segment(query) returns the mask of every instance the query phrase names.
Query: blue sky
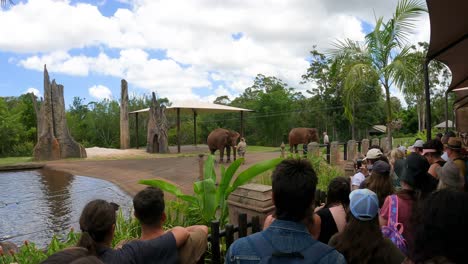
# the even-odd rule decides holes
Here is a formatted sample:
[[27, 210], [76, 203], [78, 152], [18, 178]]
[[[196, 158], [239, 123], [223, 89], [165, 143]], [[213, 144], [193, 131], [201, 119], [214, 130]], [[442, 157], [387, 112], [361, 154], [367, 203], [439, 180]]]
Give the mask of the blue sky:
[[[0, 96], [17, 96], [32, 88], [43, 94], [42, 68], [46, 62], [50, 76], [65, 87], [65, 99], [67, 105], [71, 104], [73, 97], [78, 96], [91, 101], [106, 98], [120, 98], [120, 81], [123, 77], [128, 81], [130, 94], [148, 94], [153, 91], [173, 101], [188, 100], [213, 101], [217, 96], [226, 95], [233, 98], [251, 85], [254, 77], [259, 73], [278, 77], [299, 90], [304, 91], [314, 84], [299, 84], [308, 66], [307, 56], [313, 45], [317, 45], [320, 50], [326, 51], [334, 40], [346, 38], [361, 40], [372, 28], [375, 13], [389, 18], [397, 0], [383, 1], [351, 0], [345, 4], [336, 0], [295, 0], [292, 5], [281, 1], [197, 1], [169, 0], [162, 1], [132, 0], [71, 1], [67, 0], [29, 0], [0, 11], [0, 24], [9, 26], [0, 29], [0, 45]], [[428, 40], [427, 18], [423, 18], [414, 40]]]

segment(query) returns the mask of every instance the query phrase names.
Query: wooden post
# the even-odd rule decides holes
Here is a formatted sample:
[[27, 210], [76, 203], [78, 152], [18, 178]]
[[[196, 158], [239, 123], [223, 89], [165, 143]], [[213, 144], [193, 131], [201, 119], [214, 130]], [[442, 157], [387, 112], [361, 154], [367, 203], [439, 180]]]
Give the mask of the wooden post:
[[139, 127], [138, 118], [139, 114], [137, 111], [135, 115], [136, 119], [136, 149], [139, 149], [139, 142], [138, 140], [139, 136], [138, 125]]
[[363, 141], [359, 141], [357, 142], [358, 144], [358, 151], [360, 154], [361, 150], [361, 142]]
[[330, 149], [330, 144], [326, 144], [326, 156], [328, 164], [332, 163], [331, 162]]
[[252, 233], [260, 232], [261, 230], [259, 216], [253, 216], [252, 219]]
[[212, 263], [217, 264], [221, 263], [220, 243], [220, 240], [219, 221], [212, 221], [211, 224], [211, 239], [212, 259]]
[[240, 136], [243, 137], [244, 137], [244, 131], [243, 116], [243, 111], [240, 111]]
[[178, 153], [182, 152], [179, 150], [181, 149], [180, 144], [180, 108], [177, 108], [177, 145]]
[[196, 126], [197, 114], [195, 110], [193, 108], [193, 112], [194, 126], [194, 146], [198, 145], [197, 144], [197, 139]]
[[198, 155], [199, 159], [198, 158], [199, 166], [199, 178], [198, 178], [200, 181], [204, 179], [204, 154], [200, 154]]
[[231, 224], [227, 224], [225, 225], [226, 243], [226, 250], [229, 249], [230, 245], [234, 242], [234, 226]]
[[240, 214], [239, 215], [239, 219], [238, 217], [239, 223], [239, 238], [247, 236], [247, 215], [244, 213]]
[[347, 160], [347, 142], [345, 142], [344, 145], [344, 155], [343, 160]]

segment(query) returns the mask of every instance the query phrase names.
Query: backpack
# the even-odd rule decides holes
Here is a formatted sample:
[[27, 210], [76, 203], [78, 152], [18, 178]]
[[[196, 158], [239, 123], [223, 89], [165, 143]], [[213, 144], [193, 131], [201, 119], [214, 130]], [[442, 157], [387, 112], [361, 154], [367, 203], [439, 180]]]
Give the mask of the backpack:
[[324, 257], [334, 250], [333, 248], [327, 245], [322, 243], [315, 240], [312, 245], [310, 245], [299, 252], [294, 252], [290, 253], [286, 252], [281, 252], [274, 249], [270, 241], [263, 233], [264, 232], [260, 232], [247, 237], [246, 237], [248, 242], [257, 255], [261, 257], [260, 264], [292, 263], [296, 264], [303, 263], [317, 263]]
[[398, 199], [397, 195], [392, 195], [388, 197], [390, 197], [389, 214], [388, 219], [387, 226], [383, 226], [381, 229], [383, 236], [391, 240], [395, 246], [399, 249], [407, 256], [407, 243], [402, 234], [404, 229], [404, 225], [398, 222]]

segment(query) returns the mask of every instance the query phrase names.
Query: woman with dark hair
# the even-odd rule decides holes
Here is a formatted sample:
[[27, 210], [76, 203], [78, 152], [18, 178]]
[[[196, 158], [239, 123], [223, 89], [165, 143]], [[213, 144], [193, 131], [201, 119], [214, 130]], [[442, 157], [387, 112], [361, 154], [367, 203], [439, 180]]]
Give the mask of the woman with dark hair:
[[468, 233], [468, 194], [463, 192], [459, 192], [447, 190], [439, 190], [429, 195], [421, 208], [421, 223], [416, 228], [414, 253], [412, 259], [416, 263], [427, 263], [439, 259], [445, 259], [445, 263], [466, 263], [466, 255], [468, 251], [468, 245], [467, 241]]
[[380, 160], [373, 163], [373, 169], [370, 175], [366, 181], [366, 185], [365, 187], [371, 190], [377, 194], [379, 202], [379, 207], [382, 206], [386, 197], [394, 193], [393, 181], [390, 174], [391, 168], [389, 163]]
[[423, 145], [423, 150], [422, 155], [426, 158], [430, 165], [428, 172], [431, 175], [435, 178], [438, 179], [439, 177], [436, 169], [442, 167], [445, 163], [445, 159], [444, 161], [441, 157], [443, 153], [443, 145], [441, 141], [437, 140], [430, 140]]
[[315, 231], [313, 235], [320, 241], [327, 244], [332, 235], [343, 231], [346, 225], [346, 212], [349, 205], [350, 181], [349, 179], [342, 177], [336, 177], [329, 183], [327, 194], [327, 202], [324, 206], [316, 208], [316, 213], [319, 217], [314, 219], [313, 226]]
[[348, 223], [342, 233], [335, 234], [330, 240], [328, 244], [344, 255], [348, 264], [363, 264], [368, 263], [391, 264], [400, 264], [404, 260], [404, 256], [396, 246], [388, 239], [384, 238], [380, 229], [377, 216], [379, 209], [377, 194], [368, 189], [359, 189], [351, 192], [350, 197], [350, 214], [348, 214]]
[[79, 221], [82, 234], [77, 246], [87, 248], [89, 253], [98, 257], [105, 263], [178, 263], [179, 261], [177, 246], [182, 244], [188, 239], [189, 233], [185, 228], [179, 227], [175, 227], [158, 238], [145, 241], [136, 240], [125, 244], [122, 248], [115, 250], [111, 248], [112, 241], [114, 236], [116, 219], [116, 211], [119, 205], [102, 200], [95, 200], [88, 203], [83, 210]]

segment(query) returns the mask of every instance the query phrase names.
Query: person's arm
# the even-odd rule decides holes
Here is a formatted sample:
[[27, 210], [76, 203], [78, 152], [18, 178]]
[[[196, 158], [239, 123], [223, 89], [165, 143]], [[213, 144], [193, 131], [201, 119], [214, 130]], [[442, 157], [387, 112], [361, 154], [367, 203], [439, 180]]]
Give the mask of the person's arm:
[[274, 215], [268, 215], [265, 220], [263, 226], [263, 230], [269, 227], [275, 219], [273, 216]]
[[186, 228], [178, 226], [175, 227], [168, 231], [173, 233], [176, 243], [177, 248], [181, 247], [187, 240], [189, 237], [189, 232]]
[[204, 225], [195, 225], [187, 227], [186, 228], [189, 233], [190, 232], [195, 232], [199, 230], [206, 234], [208, 234], [208, 227]]
[[186, 228], [189, 232], [189, 237], [184, 245], [178, 249], [180, 261], [180, 263], [190, 264], [194, 264], [198, 262], [198, 261], [203, 255], [206, 251], [207, 247], [208, 227], [203, 225], [197, 225], [193, 226], [190, 226]]

